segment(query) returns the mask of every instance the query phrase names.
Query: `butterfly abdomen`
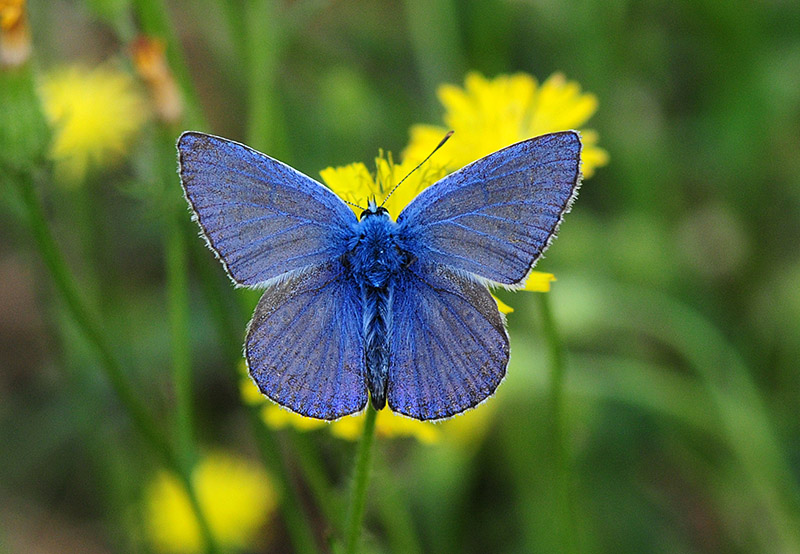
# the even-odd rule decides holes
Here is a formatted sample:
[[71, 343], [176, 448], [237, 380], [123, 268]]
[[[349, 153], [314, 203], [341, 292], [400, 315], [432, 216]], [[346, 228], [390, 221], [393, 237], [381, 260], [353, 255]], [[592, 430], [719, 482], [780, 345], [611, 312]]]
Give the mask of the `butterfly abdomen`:
[[367, 382], [373, 405], [377, 409], [381, 409], [385, 406], [390, 352], [389, 338], [391, 334], [391, 309], [394, 285], [391, 281], [386, 287], [378, 288], [367, 286], [362, 288], [363, 312], [363, 328], [367, 375]]

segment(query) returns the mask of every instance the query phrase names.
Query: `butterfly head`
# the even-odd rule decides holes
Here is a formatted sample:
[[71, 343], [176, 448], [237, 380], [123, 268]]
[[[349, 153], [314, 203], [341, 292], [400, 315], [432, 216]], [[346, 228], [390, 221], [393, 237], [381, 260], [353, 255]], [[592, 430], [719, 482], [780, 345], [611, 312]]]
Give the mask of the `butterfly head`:
[[362, 212], [359, 219], [363, 221], [367, 217], [380, 215], [388, 217], [389, 213], [387, 209], [382, 206], [378, 206], [374, 198], [369, 200], [367, 209]]

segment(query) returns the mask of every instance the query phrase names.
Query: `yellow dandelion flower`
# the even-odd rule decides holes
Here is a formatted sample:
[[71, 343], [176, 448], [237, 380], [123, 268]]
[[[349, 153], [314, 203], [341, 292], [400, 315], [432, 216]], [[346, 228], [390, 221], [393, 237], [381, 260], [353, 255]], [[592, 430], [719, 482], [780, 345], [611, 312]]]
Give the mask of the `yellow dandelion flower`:
[[[221, 547], [227, 550], [253, 549], [258, 533], [274, 511], [278, 501], [275, 490], [268, 476], [260, 466], [249, 461], [224, 452], [214, 452], [203, 458], [196, 466], [193, 477], [201, 507], [206, 515], [212, 532]], [[160, 552], [181, 554], [203, 552], [204, 546], [199, 527], [184, 489], [173, 474], [165, 471], [160, 473], [146, 486], [144, 500], [144, 513], [147, 535], [154, 548]]]
[[148, 105], [135, 85], [134, 79], [126, 72], [108, 65], [90, 69], [75, 66], [63, 68], [46, 75], [41, 84], [41, 91], [45, 112], [53, 128], [53, 138], [51, 153], [59, 177], [75, 182], [83, 179], [90, 167], [112, 165], [127, 153], [133, 139], [148, 117]]
[[[390, 216], [395, 220], [404, 207], [425, 188], [447, 174], [444, 168], [432, 161], [428, 162], [413, 174], [409, 174], [419, 162], [395, 163], [390, 152], [387, 156], [382, 154], [375, 159], [376, 173], [372, 175], [363, 163], [355, 163], [345, 166], [326, 168], [319, 173], [327, 186], [340, 197], [350, 202], [365, 207], [370, 199], [375, 199], [379, 205], [399, 181], [408, 175], [406, 181], [394, 191], [384, 206], [389, 212]], [[356, 215], [360, 217], [360, 210], [353, 208]], [[439, 140], [445, 135], [442, 133]]]
[[579, 128], [596, 112], [599, 100], [591, 93], [582, 93], [579, 83], [567, 80], [562, 73], [554, 73], [540, 85], [528, 74], [501, 75], [491, 80], [474, 71], [467, 75], [464, 88], [452, 85], [442, 85], [437, 92], [445, 110], [444, 121], [447, 128], [431, 125], [416, 125], [412, 127], [410, 142], [404, 152], [404, 160], [422, 161], [449, 128], [455, 131], [455, 136], [442, 150], [440, 158], [450, 172], [513, 143], [547, 133], [571, 129], [580, 129], [583, 140], [582, 171], [585, 178], [591, 177], [596, 168], [607, 163], [608, 154], [597, 146], [598, 135], [593, 131]]

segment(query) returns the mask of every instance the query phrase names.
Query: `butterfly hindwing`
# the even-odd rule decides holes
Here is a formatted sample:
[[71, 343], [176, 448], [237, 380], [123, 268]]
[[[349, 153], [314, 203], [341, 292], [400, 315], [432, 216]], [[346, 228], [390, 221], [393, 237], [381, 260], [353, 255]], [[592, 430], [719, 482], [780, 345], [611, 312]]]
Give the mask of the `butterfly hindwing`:
[[367, 403], [367, 387], [365, 377], [363, 341], [361, 335], [362, 310], [358, 291], [352, 281], [346, 279], [341, 264], [337, 261], [294, 273], [268, 287], [259, 302], [249, 327], [245, 344], [245, 353], [251, 375], [261, 392], [279, 404], [307, 417], [331, 420], [362, 410]]
[[219, 256], [231, 276], [237, 283], [247, 285], [259, 284], [284, 273], [331, 260], [342, 254], [348, 229], [356, 222], [354, 214], [339, 198], [319, 183], [286, 165], [237, 142], [197, 132], [188, 132], [181, 135], [178, 144], [181, 180], [187, 197], [210, 245]]
[[444, 266], [414, 262], [399, 280], [394, 293], [394, 307], [387, 397], [390, 408], [394, 411], [420, 420], [437, 420], [452, 416], [475, 406], [491, 395], [504, 377], [508, 360], [509, 347], [503, 319], [494, 300], [485, 286]]
[[577, 131], [566, 131], [541, 136], [515, 144], [485, 157], [449, 175], [422, 192], [403, 210], [398, 219], [406, 239], [421, 260], [442, 264], [505, 285], [520, 284], [553, 238], [560, 222], [575, 196], [580, 183], [580, 164], [581, 142]]

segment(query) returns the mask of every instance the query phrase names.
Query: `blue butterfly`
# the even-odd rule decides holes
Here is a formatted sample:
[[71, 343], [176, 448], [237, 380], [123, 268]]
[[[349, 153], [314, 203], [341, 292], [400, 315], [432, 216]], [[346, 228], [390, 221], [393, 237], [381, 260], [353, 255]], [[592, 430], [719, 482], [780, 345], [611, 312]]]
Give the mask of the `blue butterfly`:
[[493, 394], [505, 375], [509, 357], [509, 343], [504, 320], [487, 286], [520, 287], [548, 245], [576, 196], [580, 181], [581, 140], [577, 131], [553, 133], [520, 142], [489, 155], [449, 175], [423, 191], [392, 221], [386, 209], [372, 201], [359, 217], [330, 190], [297, 170], [239, 143], [198, 132], [185, 132], [178, 141], [180, 173], [185, 195], [209, 245], [237, 285], [265, 288], [246, 332], [245, 354], [251, 376], [264, 395], [283, 406], [306, 417], [332, 420], [364, 409], [369, 397], [377, 410], [388, 404], [392, 411], [421, 420], [440, 420], [473, 408]]

